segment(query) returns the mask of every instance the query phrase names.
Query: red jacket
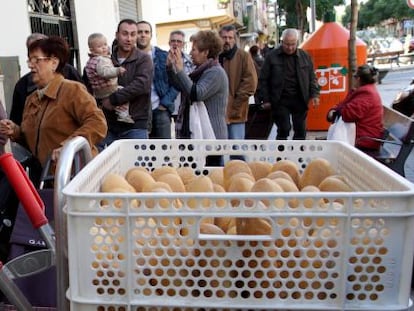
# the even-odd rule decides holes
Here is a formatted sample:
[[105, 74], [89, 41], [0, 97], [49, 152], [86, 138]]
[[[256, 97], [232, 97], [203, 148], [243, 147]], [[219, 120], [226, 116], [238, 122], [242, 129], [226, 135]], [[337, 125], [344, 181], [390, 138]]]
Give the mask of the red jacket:
[[355, 146], [358, 147], [373, 149], [379, 149], [381, 143], [371, 140], [359, 139], [365, 136], [376, 138], [382, 138], [383, 134], [383, 108], [382, 101], [375, 84], [367, 84], [357, 88], [357, 89], [350, 91], [343, 101], [333, 108], [341, 114], [343, 120], [346, 122], [355, 122], [356, 126], [356, 141]]

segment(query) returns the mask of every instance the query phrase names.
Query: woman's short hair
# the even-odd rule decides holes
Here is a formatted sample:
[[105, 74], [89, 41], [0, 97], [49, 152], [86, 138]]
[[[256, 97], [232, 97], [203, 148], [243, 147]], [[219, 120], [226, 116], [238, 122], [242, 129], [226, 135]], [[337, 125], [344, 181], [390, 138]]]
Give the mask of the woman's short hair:
[[208, 58], [217, 58], [222, 51], [223, 43], [220, 37], [217, 32], [210, 30], [201, 30], [191, 36], [190, 41], [197, 46], [200, 51], [209, 50]]
[[69, 57], [69, 47], [67, 43], [63, 38], [56, 36], [50, 36], [50, 37], [42, 39], [37, 40], [31, 43], [28, 49], [29, 54], [36, 50], [41, 50], [45, 56], [58, 58], [59, 62], [55, 72], [63, 73], [63, 69], [68, 61]]
[[372, 84], [377, 82], [377, 79], [378, 69], [372, 66], [365, 64], [360, 66], [359, 66], [355, 75], [356, 76], [360, 78], [360, 84], [363, 85], [368, 84]]

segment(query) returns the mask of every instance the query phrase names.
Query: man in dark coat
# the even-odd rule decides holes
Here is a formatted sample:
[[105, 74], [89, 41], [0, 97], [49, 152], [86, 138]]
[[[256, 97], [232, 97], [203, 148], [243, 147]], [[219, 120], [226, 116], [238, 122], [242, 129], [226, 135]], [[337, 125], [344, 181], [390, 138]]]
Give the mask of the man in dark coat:
[[273, 120], [277, 127], [277, 139], [286, 140], [290, 133], [291, 127], [290, 118], [294, 129], [293, 139], [306, 139], [306, 121], [309, 101], [312, 100], [314, 107], [319, 106], [319, 88], [315, 74], [312, 60], [308, 53], [303, 50], [298, 48], [298, 31], [295, 29], [285, 29], [282, 34], [282, 42], [280, 46], [269, 52], [262, 67], [259, 82], [260, 93], [263, 99], [262, 107], [267, 110], [271, 110], [272, 114]]

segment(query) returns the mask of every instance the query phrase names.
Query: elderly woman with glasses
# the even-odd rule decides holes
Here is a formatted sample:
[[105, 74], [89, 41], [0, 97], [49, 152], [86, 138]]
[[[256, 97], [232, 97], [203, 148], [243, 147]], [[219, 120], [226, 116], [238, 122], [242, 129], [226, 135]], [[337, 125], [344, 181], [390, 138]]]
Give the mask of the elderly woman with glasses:
[[345, 99], [328, 111], [327, 118], [328, 122], [335, 122], [337, 116], [341, 116], [344, 122], [354, 122], [356, 126], [355, 146], [359, 149], [365, 152], [376, 152], [380, 147], [381, 143], [369, 138], [376, 138], [381, 139], [383, 135], [383, 108], [382, 101], [376, 86], [378, 70], [368, 65], [363, 65], [359, 67], [354, 75], [354, 84], [355, 88], [350, 90]]
[[50, 156], [53, 161], [57, 161], [64, 143], [76, 136], [84, 136], [88, 141], [94, 155], [97, 153], [96, 144], [105, 137], [107, 130], [106, 120], [102, 112], [97, 106], [95, 99], [88, 93], [84, 85], [78, 82], [67, 80], [62, 76], [62, 71], [69, 57], [69, 49], [67, 44], [61, 37], [50, 37], [34, 41], [29, 47], [27, 63], [32, 74], [33, 81], [38, 88], [26, 100], [21, 126], [16, 125], [13, 121], [6, 119], [0, 121], [0, 134], [6, 134], [10, 139], [27, 147], [39, 162], [42, 169]]

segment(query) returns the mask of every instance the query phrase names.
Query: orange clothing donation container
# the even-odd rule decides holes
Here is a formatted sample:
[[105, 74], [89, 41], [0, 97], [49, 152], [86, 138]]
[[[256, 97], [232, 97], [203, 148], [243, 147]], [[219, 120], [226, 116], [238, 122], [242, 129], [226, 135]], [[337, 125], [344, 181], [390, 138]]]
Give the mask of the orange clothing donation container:
[[[348, 51], [349, 31], [336, 22], [325, 22], [321, 27], [308, 38], [300, 47], [309, 53], [313, 60], [317, 79], [320, 89], [320, 107], [314, 108], [310, 104], [307, 120], [307, 130], [323, 131], [327, 130], [330, 124], [326, 120], [326, 115], [330, 108], [341, 101], [346, 95], [349, 89], [348, 80], [349, 69], [348, 62]], [[361, 65], [366, 62], [367, 54], [367, 46], [363, 41], [357, 38], [356, 43], [357, 65]]]

